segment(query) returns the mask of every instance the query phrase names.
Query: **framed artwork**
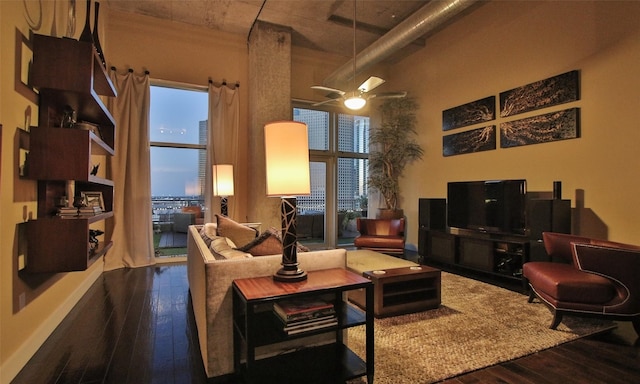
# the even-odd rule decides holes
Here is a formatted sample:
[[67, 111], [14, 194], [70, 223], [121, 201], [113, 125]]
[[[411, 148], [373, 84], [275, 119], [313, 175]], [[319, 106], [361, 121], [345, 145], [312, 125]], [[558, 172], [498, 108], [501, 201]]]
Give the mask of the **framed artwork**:
[[579, 70], [574, 70], [569, 72], [529, 84], [500, 93], [500, 117], [506, 117], [543, 108], [575, 101], [579, 99]]
[[492, 96], [482, 99], [443, 111], [442, 124], [442, 130], [447, 131], [453, 129], [472, 125], [484, 122], [495, 120], [495, 110], [496, 96]]
[[579, 108], [568, 109], [513, 121], [500, 124], [500, 147], [505, 148], [563, 140], [577, 138], [579, 137]]
[[104, 211], [104, 202], [102, 192], [88, 191], [90, 192], [81, 192], [81, 196], [84, 198], [84, 202], [87, 207], [96, 207], [100, 208], [100, 210]]
[[496, 149], [496, 126], [494, 125], [489, 126], [459, 133], [448, 135], [443, 137], [443, 156], [450, 156]]

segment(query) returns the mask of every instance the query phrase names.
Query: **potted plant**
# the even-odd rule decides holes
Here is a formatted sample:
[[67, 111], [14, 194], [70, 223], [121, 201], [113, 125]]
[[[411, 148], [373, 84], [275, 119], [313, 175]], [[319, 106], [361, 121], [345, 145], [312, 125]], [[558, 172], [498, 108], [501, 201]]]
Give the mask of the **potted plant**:
[[385, 207], [380, 209], [380, 218], [403, 217], [403, 212], [398, 208], [399, 190], [399, 180], [407, 164], [422, 158], [424, 151], [415, 139], [417, 135], [415, 110], [419, 107], [413, 98], [398, 98], [385, 101], [379, 108], [381, 120], [381, 125], [371, 131], [369, 141], [371, 150], [369, 154], [369, 171], [368, 186], [380, 192], [384, 199]]

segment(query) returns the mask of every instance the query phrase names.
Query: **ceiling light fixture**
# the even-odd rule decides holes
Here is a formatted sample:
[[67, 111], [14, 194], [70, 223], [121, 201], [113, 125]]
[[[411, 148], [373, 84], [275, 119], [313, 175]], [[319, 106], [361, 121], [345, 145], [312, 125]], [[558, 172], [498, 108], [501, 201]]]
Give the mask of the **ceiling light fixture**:
[[366, 105], [366, 99], [363, 98], [360, 94], [356, 94], [356, 92], [354, 92], [354, 94], [348, 98], [347, 97], [344, 101], [344, 105], [348, 108], [352, 110], [358, 110], [362, 108]]
[[[361, 96], [359, 90], [353, 92], [351, 96], [347, 98], [345, 98], [344, 103], [345, 107], [352, 110], [358, 110], [362, 108], [366, 105], [366, 99]], [[353, 88], [356, 89], [356, 0], [354, 0], [353, 13], [353, 77], [352, 79], [353, 83]]]

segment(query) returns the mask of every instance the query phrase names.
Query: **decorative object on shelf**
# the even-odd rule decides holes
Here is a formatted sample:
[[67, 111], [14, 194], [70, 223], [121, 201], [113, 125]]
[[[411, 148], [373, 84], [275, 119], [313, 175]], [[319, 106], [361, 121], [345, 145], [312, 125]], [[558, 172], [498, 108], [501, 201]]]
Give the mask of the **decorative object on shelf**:
[[83, 197], [86, 206], [91, 207], [95, 207], [100, 208], [101, 211], [105, 210], [103, 196], [101, 192], [93, 191], [88, 191], [86, 192], [81, 192], [81, 196]]
[[89, 232], [89, 238], [90, 250], [93, 251], [98, 246], [99, 242], [97, 238], [97, 236], [103, 235], [105, 231], [100, 230], [90, 229]]
[[228, 203], [227, 198], [234, 195], [234, 190], [233, 165], [229, 164], [218, 164], [213, 166], [212, 178], [213, 180], [213, 196], [221, 196], [221, 214], [224, 216], [228, 216]]
[[496, 96], [490, 96], [476, 101], [452, 108], [443, 111], [442, 116], [442, 130], [445, 131], [453, 129], [472, 125], [484, 122], [495, 120], [495, 110]]
[[100, 164], [99, 163], [97, 164], [92, 166], [90, 173], [91, 175], [95, 176], [97, 175]]
[[65, 36], [69, 38], [73, 38], [76, 28], [76, 0], [68, 0], [67, 23], [67, 27], [66, 31]]
[[62, 114], [61, 123], [60, 121], [60, 126], [64, 128], [73, 128], [75, 125], [77, 121], [77, 112], [71, 107], [72, 106], [66, 105]]
[[79, 38], [79, 41], [93, 43], [93, 38], [90, 26], [90, 20], [91, 0], [87, 0], [86, 3], [87, 4], [86, 9], [86, 15], [85, 24], [82, 32]]
[[281, 196], [282, 233], [283, 243], [282, 268], [275, 273], [273, 277], [276, 281], [292, 282], [304, 280], [308, 277], [306, 272], [298, 268], [296, 244], [297, 240], [296, 221], [296, 196], [310, 194], [310, 175], [307, 124], [293, 121], [279, 121], [266, 124], [264, 128], [265, 139], [266, 181], [267, 196]]
[[424, 151], [414, 138], [417, 134], [415, 127], [416, 123], [415, 111], [418, 107], [413, 98], [397, 98], [385, 101], [379, 108], [381, 115], [381, 125], [371, 130], [369, 143], [371, 149], [369, 157], [369, 171], [368, 186], [380, 192], [384, 199], [385, 207], [380, 210], [381, 218], [402, 217], [404, 213], [398, 212], [399, 180], [407, 164], [422, 158]]
[[98, 29], [99, 11], [99, 7], [100, 3], [95, 1], [95, 13], [94, 26], [92, 34], [93, 43], [102, 63], [103, 67], [106, 68], [106, 62], [102, 48], [99, 39]]

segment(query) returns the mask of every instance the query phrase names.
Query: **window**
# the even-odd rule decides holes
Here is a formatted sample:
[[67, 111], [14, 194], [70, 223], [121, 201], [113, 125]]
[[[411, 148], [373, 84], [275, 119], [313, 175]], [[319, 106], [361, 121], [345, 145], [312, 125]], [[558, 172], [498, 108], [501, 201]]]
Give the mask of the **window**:
[[186, 254], [186, 225], [194, 224], [201, 214], [183, 213], [185, 206], [197, 206], [204, 213], [204, 187], [207, 141], [208, 95], [205, 89], [171, 87], [159, 83], [151, 86], [150, 124], [150, 142], [152, 217], [154, 229], [154, 245], [159, 256], [170, 256]]
[[347, 114], [337, 110], [327, 109], [312, 109], [305, 105], [295, 105], [293, 111], [294, 120], [306, 123], [308, 128], [311, 168], [311, 195], [298, 197], [298, 236], [300, 241], [310, 246], [318, 245], [327, 246], [350, 245], [357, 234], [355, 226], [355, 218], [367, 215], [367, 178], [369, 143], [369, 117]]

